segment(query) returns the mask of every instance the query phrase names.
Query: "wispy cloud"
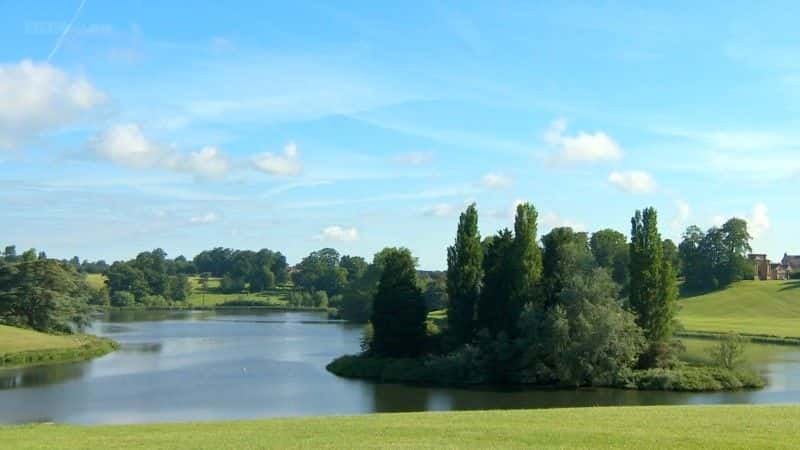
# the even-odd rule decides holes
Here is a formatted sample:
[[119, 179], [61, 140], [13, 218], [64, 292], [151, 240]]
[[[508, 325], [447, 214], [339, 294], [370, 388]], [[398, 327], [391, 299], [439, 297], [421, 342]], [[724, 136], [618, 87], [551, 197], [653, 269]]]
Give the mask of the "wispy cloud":
[[482, 186], [489, 189], [493, 189], [497, 190], [504, 189], [508, 188], [512, 186], [514, 181], [510, 176], [500, 173], [488, 173], [482, 177], [480, 182]]
[[430, 152], [415, 151], [413, 152], [402, 153], [394, 156], [393, 160], [398, 163], [407, 165], [416, 166], [424, 164], [432, 160], [433, 156], [434, 155]]
[[620, 172], [615, 171], [610, 174], [608, 180], [612, 185], [623, 191], [634, 194], [643, 194], [650, 193], [656, 190], [657, 185], [653, 177], [647, 172], [639, 170]]

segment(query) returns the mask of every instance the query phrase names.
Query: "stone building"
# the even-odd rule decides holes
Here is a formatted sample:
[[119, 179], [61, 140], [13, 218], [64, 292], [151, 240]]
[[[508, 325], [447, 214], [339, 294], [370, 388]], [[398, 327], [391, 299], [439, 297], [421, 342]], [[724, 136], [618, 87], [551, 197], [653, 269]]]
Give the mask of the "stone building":
[[768, 259], [766, 254], [749, 254], [748, 258], [754, 265], [755, 280], [788, 280], [794, 271], [800, 271], [800, 255], [791, 255], [785, 254], [780, 263], [773, 263]]

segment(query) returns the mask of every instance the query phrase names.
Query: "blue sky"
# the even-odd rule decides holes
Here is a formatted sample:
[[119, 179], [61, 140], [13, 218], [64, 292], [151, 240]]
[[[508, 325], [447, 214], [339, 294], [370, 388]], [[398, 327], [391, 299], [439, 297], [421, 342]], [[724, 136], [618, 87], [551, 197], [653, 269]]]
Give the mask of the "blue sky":
[[32, 1], [0, 0], [0, 236], [3, 242], [46, 250], [50, 256], [119, 259], [155, 247], [190, 256], [213, 246], [280, 249], [294, 263], [310, 251], [326, 246], [368, 257], [384, 246], [407, 245], [419, 258], [422, 269], [444, 268], [446, 246], [453, 240], [458, 212], [475, 200], [484, 236], [511, 224], [513, 205], [522, 200], [534, 202], [540, 213], [540, 232], [563, 224], [590, 231], [610, 226], [626, 233], [633, 210], [652, 205], [659, 210], [662, 233], [676, 240], [690, 223], [706, 228], [734, 215], [749, 219], [755, 249], [777, 257], [800, 250], [796, 237], [798, 182], [800, 178], [800, 33], [797, 2], [667, 2], [642, 7], [642, 2], [412, 2], [393, 5], [383, 2], [166, 2]]

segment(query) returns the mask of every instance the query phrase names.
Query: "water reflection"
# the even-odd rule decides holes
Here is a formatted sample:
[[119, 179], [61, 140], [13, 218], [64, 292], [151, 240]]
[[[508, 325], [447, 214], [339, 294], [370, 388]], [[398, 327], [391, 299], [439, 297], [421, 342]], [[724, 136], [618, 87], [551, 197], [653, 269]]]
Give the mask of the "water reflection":
[[87, 363], [72, 363], [70, 364], [62, 364], [47, 366], [40, 366], [20, 369], [0, 370], [0, 390], [51, 385], [52, 384], [61, 383], [84, 376], [88, 368]]
[[[21, 369], [0, 370], [0, 423], [47, 421], [82, 423], [118, 423], [237, 419], [282, 416], [347, 414], [441, 410], [509, 409], [621, 405], [749, 403], [777, 403], [800, 402], [800, 350], [796, 347], [754, 346], [748, 352], [758, 368], [771, 380], [765, 390], [704, 394], [628, 391], [607, 389], [543, 390], [450, 389], [381, 384], [338, 378], [326, 372], [324, 367], [333, 357], [358, 351], [361, 327], [326, 320], [324, 314], [250, 310], [245, 312], [137, 311], [115, 311], [92, 325], [91, 332], [112, 337], [121, 343], [121, 350], [90, 362]], [[695, 349], [709, 344], [694, 342]]]

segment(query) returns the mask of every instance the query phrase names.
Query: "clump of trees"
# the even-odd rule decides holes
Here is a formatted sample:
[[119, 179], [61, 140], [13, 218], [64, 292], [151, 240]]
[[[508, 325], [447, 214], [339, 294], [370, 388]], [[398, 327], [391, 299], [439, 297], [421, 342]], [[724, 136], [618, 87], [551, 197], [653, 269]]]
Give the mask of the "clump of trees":
[[448, 249], [446, 284], [448, 306], [444, 345], [431, 346], [432, 334], [426, 328], [425, 302], [416, 280], [413, 256], [405, 249], [390, 249], [385, 256], [384, 267], [373, 300], [371, 338], [366, 340], [366, 355], [382, 358], [409, 358], [429, 354], [411, 369], [433, 380], [458, 383], [530, 383], [540, 385], [618, 385], [637, 368], [665, 367], [673, 364], [671, 342], [677, 293], [672, 243], [663, 241], [658, 231], [656, 210], [637, 211], [632, 220], [631, 242], [614, 230], [603, 230], [591, 235], [564, 227], [554, 229], [537, 241], [537, 210], [528, 202], [517, 207], [513, 230], [504, 229], [482, 241], [478, 227], [478, 211], [473, 204], [460, 216], [455, 242]]
[[288, 266], [285, 256], [280, 253], [267, 249], [262, 249], [258, 251], [242, 250], [236, 250], [228, 248], [218, 247], [204, 251], [194, 257], [191, 265], [194, 272], [220, 278], [220, 291], [224, 293], [259, 292], [274, 288], [278, 284], [286, 283], [289, 279]]
[[132, 306], [138, 304], [145, 306], [163, 306], [171, 302], [182, 302], [186, 300], [191, 291], [187, 275], [180, 273], [176, 274], [168, 268], [175, 262], [167, 259], [167, 253], [160, 249], [139, 253], [135, 259], [128, 261], [119, 261], [112, 264], [105, 274], [107, 287], [109, 292], [111, 306]]
[[712, 227], [704, 233], [698, 226], [690, 226], [683, 235], [683, 239], [678, 248], [686, 290], [693, 292], [702, 292], [714, 290], [726, 287], [734, 282], [754, 278], [754, 266], [747, 259], [748, 252], [752, 251], [750, 244], [752, 238], [747, 230], [747, 221], [733, 217], [720, 227]]
[[29, 328], [44, 332], [70, 333], [76, 328], [80, 328], [88, 324], [90, 290], [83, 277], [70, 265], [60, 261], [49, 259], [33, 250], [27, 251], [18, 257], [12, 247], [4, 250], [4, 258], [0, 259], [0, 323]]

